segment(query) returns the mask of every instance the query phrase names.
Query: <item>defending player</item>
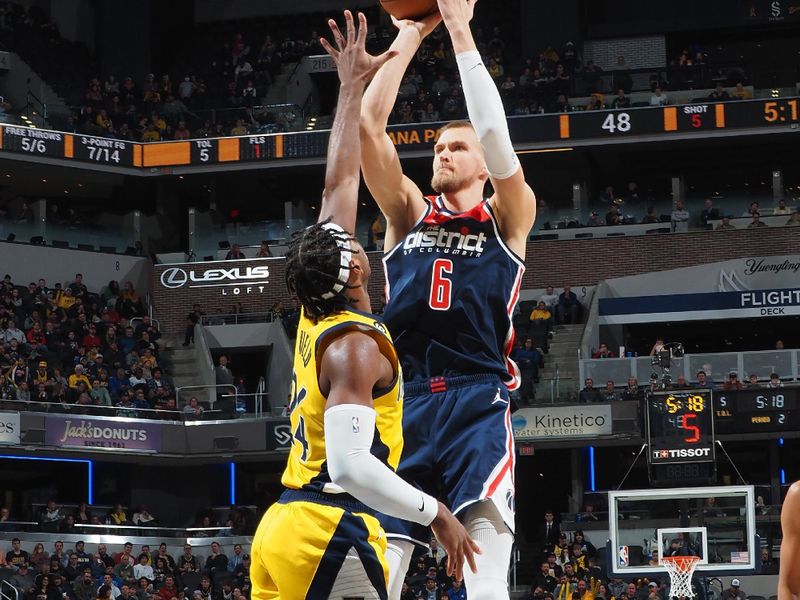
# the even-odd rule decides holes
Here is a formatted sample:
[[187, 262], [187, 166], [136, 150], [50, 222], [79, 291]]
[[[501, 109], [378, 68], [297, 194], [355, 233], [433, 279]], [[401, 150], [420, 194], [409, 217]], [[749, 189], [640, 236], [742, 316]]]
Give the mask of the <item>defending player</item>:
[[[404, 407], [404, 450], [398, 473], [423, 489], [432, 490], [443, 483], [449, 505], [482, 549], [476, 574], [464, 572], [468, 595], [481, 600], [508, 598], [507, 575], [514, 530], [514, 445], [510, 419], [508, 389], [518, 385], [518, 369], [507, 357], [514, 341], [510, 316], [515, 306], [524, 267], [525, 243], [535, 218], [535, 200], [513, 149], [500, 96], [479, 55], [469, 28], [476, 0], [438, 0], [441, 16], [431, 16], [419, 22], [395, 22], [400, 31], [392, 46], [399, 56], [382, 67], [364, 95], [361, 119], [362, 167], [368, 187], [387, 219], [385, 266], [387, 280], [385, 321], [393, 335], [406, 379]], [[434, 148], [432, 188], [440, 194], [435, 200], [427, 201], [417, 185], [404, 176], [398, 156], [385, 128], [404, 73], [424, 37], [443, 19], [451, 35], [471, 123], [454, 123], [443, 130]], [[391, 539], [387, 553], [391, 576], [390, 597], [397, 599], [413, 548], [411, 541], [426, 542], [425, 529], [388, 518], [382, 522]], [[488, 179], [495, 194], [486, 201], [482, 195]]]
[[293, 235], [287, 257], [287, 285], [303, 303], [294, 360], [293, 391], [290, 406], [293, 443], [282, 482], [287, 489], [263, 517], [252, 544], [252, 599], [315, 600], [351, 598], [387, 599], [388, 572], [385, 557], [385, 536], [370, 507], [423, 524], [430, 522], [450, 553], [460, 558], [451, 571], [459, 577], [464, 558], [474, 567], [472, 543], [460, 522], [443, 505], [400, 479], [394, 472], [402, 449], [402, 376], [390, 337], [381, 321], [371, 314], [367, 286], [370, 270], [366, 255], [349, 232], [355, 229], [359, 171], [359, 145], [357, 123], [365, 82], [393, 53], [374, 58], [365, 53], [366, 19], [360, 14], [358, 32], [348, 10], [346, 41], [333, 21], [329, 22], [339, 50], [321, 41], [338, 66], [341, 86], [337, 113], [331, 134], [320, 222]]
[[800, 600], [800, 482], [795, 482], [789, 489], [783, 503], [781, 514], [782, 540], [780, 550], [780, 566], [778, 588], [777, 592], [778, 600]]

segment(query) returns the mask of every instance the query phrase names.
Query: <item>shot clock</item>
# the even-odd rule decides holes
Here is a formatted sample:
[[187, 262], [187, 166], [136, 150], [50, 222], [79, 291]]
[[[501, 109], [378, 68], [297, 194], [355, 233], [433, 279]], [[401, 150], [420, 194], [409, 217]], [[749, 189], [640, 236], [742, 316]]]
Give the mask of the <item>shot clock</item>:
[[670, 392], [657, 392], [650, 394], [646, 401], [646, 435], [649, 471], [651, 482], [655, 485], [673, 485], [677, 482], [707, 481], [713, 478], [715, 470], [714, 409], [711, 390], [677, 390]]

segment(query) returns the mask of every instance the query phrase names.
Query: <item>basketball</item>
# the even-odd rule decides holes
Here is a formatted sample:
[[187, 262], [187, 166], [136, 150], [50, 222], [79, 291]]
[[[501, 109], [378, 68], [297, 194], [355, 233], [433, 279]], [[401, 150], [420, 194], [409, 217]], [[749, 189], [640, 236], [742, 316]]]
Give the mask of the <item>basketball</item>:
[[382, 7], [390, 14], [399, 20], [406, 19], [417, 20], [433, 13], [438, 10], [437, 0], [381, 0]]

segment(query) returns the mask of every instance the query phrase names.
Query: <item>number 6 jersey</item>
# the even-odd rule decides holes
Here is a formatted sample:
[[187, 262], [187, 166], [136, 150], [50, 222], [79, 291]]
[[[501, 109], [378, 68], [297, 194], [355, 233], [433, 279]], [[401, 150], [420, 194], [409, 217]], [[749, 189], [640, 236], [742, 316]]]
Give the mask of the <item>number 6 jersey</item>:
[[503, 243], [496, 218], [488, 201], [483, 201], [467, 212], [456, 214], [446, 209], [441, 197], [426, 200], [429, 206], [423, 216], [402, 241], [384, 256], [387, 305], [383, 317], [392, 334], [406, 381], [422, 381], [433, 377], [481, 373], [497, 373], [511, 390], [519, 386], [519, 370], [509, 357], [515, 339], [511, 317], [518, 298], [525, 263]]

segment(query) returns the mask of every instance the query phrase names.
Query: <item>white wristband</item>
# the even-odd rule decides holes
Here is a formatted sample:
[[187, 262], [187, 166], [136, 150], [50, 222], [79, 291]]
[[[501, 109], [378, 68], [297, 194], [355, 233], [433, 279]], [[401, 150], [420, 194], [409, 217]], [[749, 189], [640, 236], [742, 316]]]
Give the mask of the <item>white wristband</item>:
[[496, 179], [506, 179], [516, 173], [520, 165], [511, 141], [503, 104], [497, 87], [485, 67], [478, 51], [469, 51], [458, 54], [456, 58], [469, 117], [483, 148], [487, 168], [491, 176]]
[[328, 470], [331, 480], [353, 496], [370, 507], [391, 516], [428, 526], [438, 514], [438, 502], [431, 496], [422, 492], [405, 481], [370, 452], [375, 433], [376, 415], [374, 409], [363, 405], [340, 404], [326, 410], [324, 416], [325, 441]]

